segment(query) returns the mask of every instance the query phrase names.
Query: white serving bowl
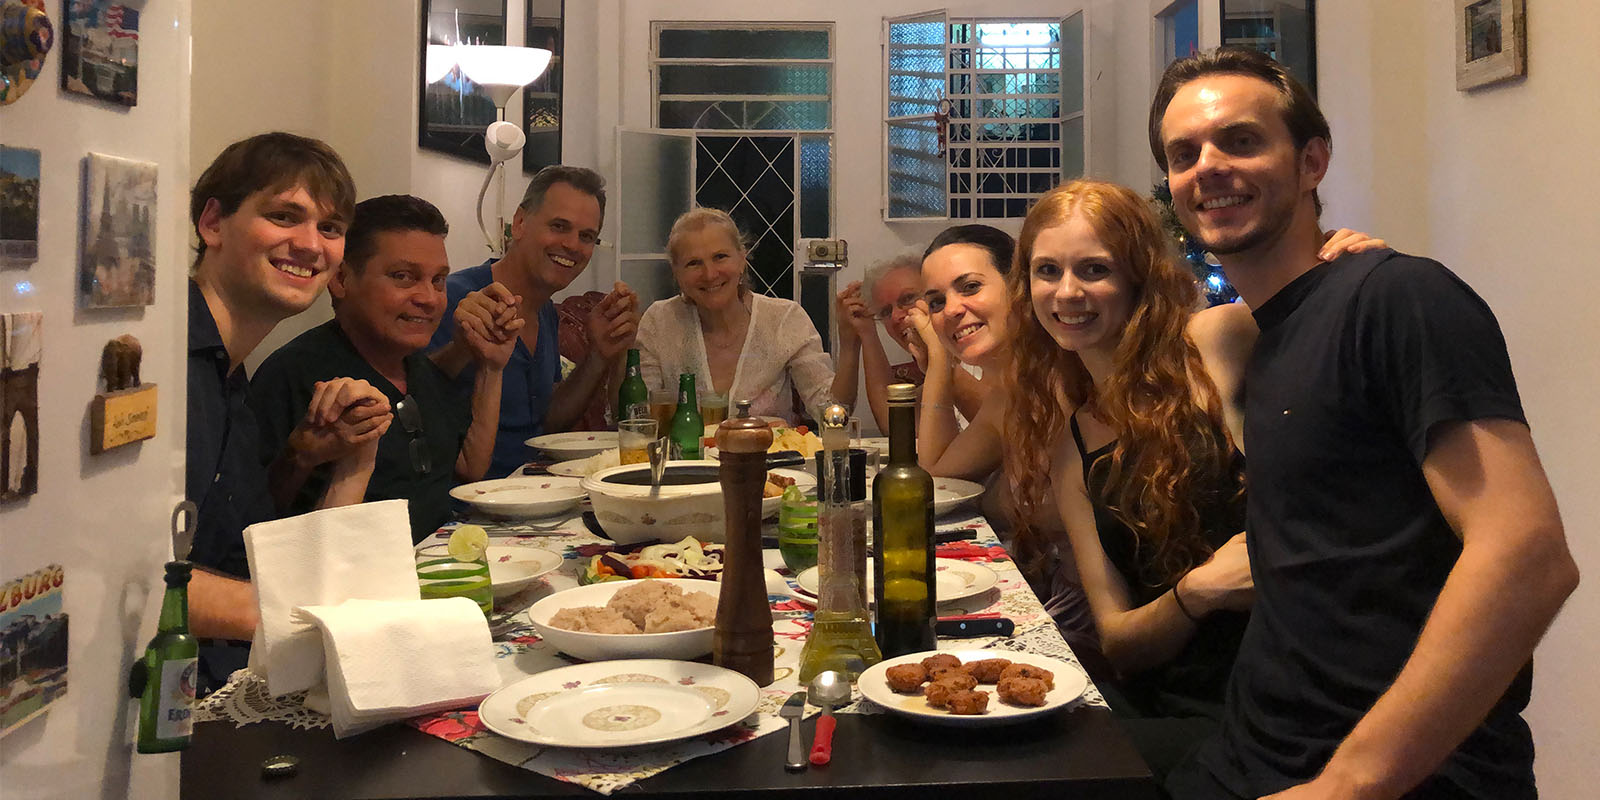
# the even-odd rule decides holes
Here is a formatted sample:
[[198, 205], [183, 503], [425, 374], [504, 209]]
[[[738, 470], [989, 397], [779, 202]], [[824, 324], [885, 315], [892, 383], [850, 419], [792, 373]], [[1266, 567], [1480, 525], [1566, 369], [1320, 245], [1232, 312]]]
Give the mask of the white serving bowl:
[[[611, 634], [572, 631], [550, 626], [550, 619], [561, 609], [588, 606], [604, 606], [617, 591], [639, 582], [634, 580], [619, 580], [580, 586], [555, 593], [536, 602], [528, 611], [530, 619], [544, 640], [559, 650], [577, 658], [592, 661], [632, 658], [691, 659], [710, 653], [713, 645], [714, 626], [685, 631], [663, 633]], [[679, 585], [684, 591], [718, 595], [722, 586], [719, 582], [696, 579], [653, 579]]]
[[[607, 535], [622, 545], [646, 541], [676, 542], [689, 535], [703, 542], [725, 542], [724, 501], [719, 481], [652, 487], [647, 484], [635, 485], [606, 482], [608, 477], [629, 472], [648, 474], [648, 464], [631, 464], [601, 470], [583, 479], [582, 488], [588, 492], [596, 518]], [[775, 469], [770, 472], [794, 479], [803, 490], [813, 490], [817, 480], [805, 471], [796, 469]], [[720, 462], [709, 460], [669, 462], [668, 468], [705, 468], [713, 476]], [[781, 497], [763, 499], [763, 517], [776, 515]]]

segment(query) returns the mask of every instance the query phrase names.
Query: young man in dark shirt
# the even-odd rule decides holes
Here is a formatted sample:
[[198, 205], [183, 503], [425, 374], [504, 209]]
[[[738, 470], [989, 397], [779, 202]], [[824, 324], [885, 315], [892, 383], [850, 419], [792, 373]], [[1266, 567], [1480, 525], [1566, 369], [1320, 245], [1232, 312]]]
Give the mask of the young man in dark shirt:
[[1328, 166], [1332, 142], [1326, 121], [1307, 92], [1275, 62], [1254, 52], [1223, 50], [1173, 63], [1158, 89], [1150, 114], [1151, 150], [1168, 175], [1178, 217], [1219, 259], [1261, 329], [1245, 375], [1249, 494], [1248, 543], [1257, 598], [1230, 684], [1222, 732], [1168, 779], [1176, 798], [1472, 798], [1506, 800], [1534, 797], [1531, 736], [1519, 713], [1528, 700], [1533, 648], [1578, 580], [1554, 501], [1522, 412], [1503, 338], [1488, 306], [1442, 264], [1384, 249], [1319, 263], [1318, 185]]
[[[514, 315], [515, 298], [494, 286], [468, 295], [457, 307], [457, 315], [480, 313], [463, 324], [446, 324], [477, 366], [470, 408], [458, 401], [445, 374], [422, 352], [442, 321], [446, 304], [445, 283], [450, 270], [445, 245], [448, 225], [440, 211], [425, 200], [403, 194], [371, 198], [355, 205], [354, 218], [345, 237], [345, 259], [329, 283], [335, 318], [302, 334], [264, 360], [251, 381], [249, 402], [259, 422], [264, 455], [275, 455], [287, 448], [296, 425], [319, 400], [320, 389], [341, 375], [359, 378], [378, 388], [395, 410], [396, 421], [378, 441], [375, 463], [364, 500], [407, 499], [414, 541], [420, 541], [450, 519], [450, 487], [482, 478], [488, 466], [498, 424], [502, 375], [521, 323]], [[330, 467], [285, 459], [296, 474], [279, 485], [278, 508], [290, 514], [313, 510], [329, 483]]]
[[[245, 526], [274, 517], [268, 473], [262, 466], [256, 421], [245, 402], [247, 381], [241, 364], [278, 322], [307, 308], [327, 284], [331, 272], [343, 260], [344, 234], [354, 203], [354, 186], [339, 156], [323, 142], [277, 131], [233, 143], [203, 172], [191, 194], [191, 218], [199, 238], [199, 253], [190, 278], [186, 496], [200, 508], [191, 559], [198, 567], [189, 586], [190, 629], [200, 638], [248, 641], [254, 633], [257, 612], [241, 535]], [[361, 500], [377, 442], [393, 417], [387, 399], [364, 381], [342, 378], [330, 383], [316, 412], [298, 422], [299, 439], [319, 463], [332, 463], [332, 480], [320, 504], [337, 505]], [[242, 666], [242, 657], [208, 659], [208, 676], [225, 680], [229, 665]]]

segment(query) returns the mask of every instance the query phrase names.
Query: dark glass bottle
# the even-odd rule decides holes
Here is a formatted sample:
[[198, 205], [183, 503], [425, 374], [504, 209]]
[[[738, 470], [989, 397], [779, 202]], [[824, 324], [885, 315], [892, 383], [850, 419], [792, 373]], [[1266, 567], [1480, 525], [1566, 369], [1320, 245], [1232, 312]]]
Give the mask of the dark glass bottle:
[[934, 489], [930, 474], [917, 465], [915, 446], [915, 417], [916, 387], [911, 384], [895, 384], [888, 387], [890, 448], [889, 462], [877, 475], [873, 485], [874, 535], [879, 557], [873, 561], [876, 608], [876, 638], [884, 658], [935, 649], [935, 620], [933, 510]]
[[704, 427], [698, 406], [695, 376], [692, 372], [680, 374], [678, 406], [673, 416], [669, 434], [674, 452], [674, 457], [689, 460], [697, 460], [702, 458], [702, 438], [704, 434]]
[[640, 350], [631, 348], [627, 354], [625, 377], [620, 387], [616, 413], [618, 421], [632, 419], [651, 419], [649, 403], [649, 390], [643, 379], [640, 364]]
[[155, 635], [149, 643], [142, 659], [135, 663], [130, 681], [131, 694], [140, 700], [137, 750], [141, 753], [157, 753], [181, 750], [189, 746], [192, 735], [192, 714], [196, 693], [198, 640], [189, 633], [187, 621], [187, 586], [191, 577], [191, 565], [184, 560], [166, 563], [165, 574], [166, 589]]

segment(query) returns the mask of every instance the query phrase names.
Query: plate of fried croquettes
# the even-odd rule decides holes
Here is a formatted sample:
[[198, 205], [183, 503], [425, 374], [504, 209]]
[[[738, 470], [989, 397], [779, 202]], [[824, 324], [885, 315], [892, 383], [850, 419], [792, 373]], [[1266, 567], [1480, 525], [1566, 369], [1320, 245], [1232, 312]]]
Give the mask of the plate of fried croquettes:
[[863, 696], [895, 714], [940, 724], [978, 726], [1004, 724], [1038, 716], [1074, 704], [1089, 686], [1086, 674], [1070, 663], [1030, 653], [999, 650], [956, 650], [920, 652], [887, 659], [867, 669], [857, 681]]

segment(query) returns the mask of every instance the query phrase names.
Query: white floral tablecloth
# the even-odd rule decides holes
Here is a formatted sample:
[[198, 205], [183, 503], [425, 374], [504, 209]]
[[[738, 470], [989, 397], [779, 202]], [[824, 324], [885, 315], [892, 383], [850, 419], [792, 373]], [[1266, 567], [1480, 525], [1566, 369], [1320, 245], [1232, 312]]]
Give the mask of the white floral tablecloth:
[[[488, 732], [473, 709], [417, 717], [407, 723], [425, 732], [504, 762], [607, 794], [697, 757], [711, 754], [786, 728], [777, 713], [784, 700], [798, 689], [798, 656], [811, 624], [811, 609], [788, 595], [771, 595], [775, 640], [775, 682], [765, 687], [756, 713], [718, 732], [656, 747], [608, 751], [589, 751], [547, 747], [510, 740]], [[588, 531], [579, 516], [561, 522], [518, 525], [482, 521], [494, 536], [493, 545], [541, 548], [564, 556], [563, 567], [500, 606], [519, 610], [495, 616], [496, 661], [504, 686], [536, 673], [578, 662], [544, 643], [526, 616], [526, 608], [547, 594], [577, 585], [577, 574], [592, 555], [611, 549], [613, 543]], [[1016, 634], [1008, 638], [986, 637], [940, 641], [940, 648], [987, 648], [1032, 652], [1082, 666], [982, 516], [958, 512], [940, 519], [937, 530], [971, 529], [975, 538], [938, 546], [937, 556], [983, 563], [999, 576], [996, 586], [978, 596], [939, 605], [939, 615], [998, 614], [1014, 621]], [[231, 721], [239, 725], [270, 719], [300, 727], [326, 727], [329, 718], [304, 708], [302, 694], [271, 699], [262, 680], [243, 669], [223, 689], [200, 702], [195, 721]], [[879, 713], [883, 710], [865, 699], [842, 708], [837, 713]], [[1106, 705], [1099, 692], [1092, 684], [1079, 705]], [[767, 551], [767, 565], [781, 570], [782, 560], [776, 551]], [[449, 532], [444, 531], [422, 544], [442, 542]]]

